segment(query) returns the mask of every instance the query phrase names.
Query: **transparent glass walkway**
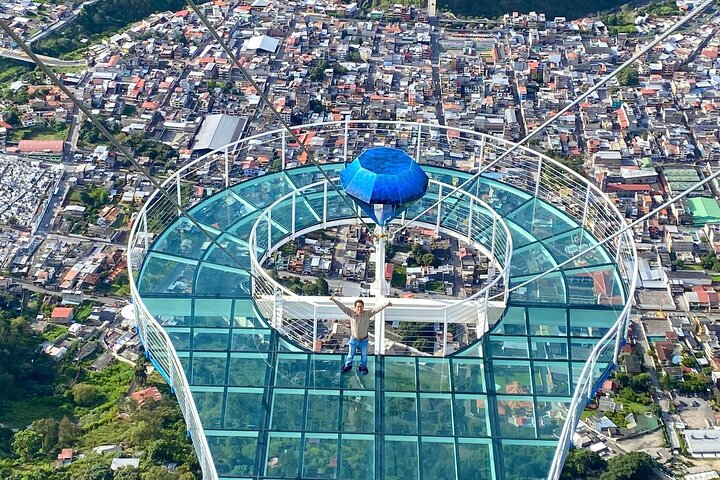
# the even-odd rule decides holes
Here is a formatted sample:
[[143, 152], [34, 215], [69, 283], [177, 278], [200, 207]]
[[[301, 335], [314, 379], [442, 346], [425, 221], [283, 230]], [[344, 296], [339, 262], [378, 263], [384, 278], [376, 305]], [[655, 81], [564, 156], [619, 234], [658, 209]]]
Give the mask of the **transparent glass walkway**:
[[[369, 376], [339, 375], [340, 355], [306, 353], [281, 339], [255, 311], [249, 292], [249, 277], [189, 224], [179, 219], [157, 239], [144, 263], [139, 284], [144, 303], [168, 332], [184, 366], [220, 479], [270, 479], [293, 478], [314, 479], [461, 480], [545, 478], [552, 460], [574, 386], [592, 348], [618, 318], [626, 299], [612, 259], [603, 249], [514, 293], [502, 320], [478, 343], [446, 358], [418, 357], [371, 357]], [[497, 180], [482, 178], [467, 190], [486, 198], [509, 224], [514, 241], [512, 281], [513, 285], [568, 258], [594, 242], [589, 235], [561, 211]], [[314, 166], [264, 176], [220, 192], [194, 207], [190, 212], [250, 268], [246, 240], [259, 211], [292, 189], [321, 179]], [[296, 229], [318, 223], [322, 217], [322, 191], [308, 194], [296, 210]], [[469, 178], [466, 173], [424, 166], [430, 176], [449, 184]], [[445, 212], [442, 225], [462, 231], [463, 205]], [[353, 217], [353, 212], [341, 201], [329, 202], [328, 220]], [[273, 238], [282, 239], [290, 230], [290, 207], [285, 218], [273, 218]], [[408, 212], [409, 218], [436, 201], [432, 191]], [[597, 380], [609, 369], [610, 356], [595, 367]], [[339, 171], [344, 165], [326, 166], [328, 170]]]

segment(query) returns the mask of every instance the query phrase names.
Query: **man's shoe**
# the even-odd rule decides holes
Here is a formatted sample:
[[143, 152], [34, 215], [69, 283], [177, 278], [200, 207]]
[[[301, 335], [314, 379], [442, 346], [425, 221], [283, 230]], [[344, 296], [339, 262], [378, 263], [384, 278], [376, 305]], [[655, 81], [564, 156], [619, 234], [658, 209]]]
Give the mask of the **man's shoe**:
[[341, 373], [346, 373], [351, 371], [353, 367], [352, 368], [352, 364], [345, 364], [347, 365], [343, 365], [341, 369]]
[[359, 369], [360, 372], [363, 376], [368, 374], [369, 372], [368, 368], [365, 366], [360, 366]]

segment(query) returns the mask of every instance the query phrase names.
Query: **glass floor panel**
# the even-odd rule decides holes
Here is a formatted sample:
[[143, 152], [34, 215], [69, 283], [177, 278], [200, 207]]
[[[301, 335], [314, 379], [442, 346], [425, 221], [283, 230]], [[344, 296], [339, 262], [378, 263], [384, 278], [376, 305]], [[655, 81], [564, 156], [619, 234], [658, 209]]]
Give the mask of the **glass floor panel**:
[[[343, 355], [310, 353], [288, 345], [263, 319], [250, 296], [248, 236], [260, 209], [306, 182], [321, 179], [312, 166], [247, 182], [208, 198], [192, 210], [242, 265], [238, 266], [193, 227], [178, 219], [156, 240], [144, 263], [139, 282], [145, 305], [167, 332], [186, 372], [219, 478], [242, 479], [436, 480], [524, 480], [545, 477], [557, 445], [556, 441], [565, 420], [573, 388], [589, 353], [617, 319], [625, 300], [620, 277], [604, 249], [558, 272], [536, 280], [514, 293], [502, 319], [476, 344], [445, 358], [385, 356], [369, 358], [370, 375], [339, 374]], [[512, 284], [517, 285], [596, 241], [563, 213], [498, 180], [482, 178], [467, 188], [508, 218], [515, 244]], [[298, 229], [312, 224], [323, 215], [323, 196], [317, 191], [297, 197]], [[467, 173], [426, 166], [429, 175], [455, 185], [469, 177]], [[327, 205], [328, 219], [352, 216], [352, 212], [333, 191]], [[445, 211], [449, 228], [462, 228], [462, 207]], [[271, 232], [274, 238], [292, 227], [288, 216], [278, 216]], [[595, 370], [598, 380], [609, 368], [611, 350]], [[333, 177], [343, 166], [327, 168]], [[413, 212], [432, 201], [416, 203]], [[267, 225], [263, 225], [261, 237], [267, 238]]]

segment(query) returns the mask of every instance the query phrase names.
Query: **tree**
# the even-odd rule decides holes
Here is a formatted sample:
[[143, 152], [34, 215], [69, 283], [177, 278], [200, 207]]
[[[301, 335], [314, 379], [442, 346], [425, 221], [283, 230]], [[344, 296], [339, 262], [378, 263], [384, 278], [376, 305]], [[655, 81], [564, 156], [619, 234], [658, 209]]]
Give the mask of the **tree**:
[[141, 480], [175, 480], [175, 476], [166, 469], [158, 466], [152, 466], [142, 473]]
[[147, 361], [144, 356], [140, 356], [137, 361], [134, 371], [134, 376], [136, 383], [140, 386], [144, 386], [147, 382]]
[[131, 467], [118, 468], [113, 475], [113, 480], [139, 480], [139, 474], [138, 469]]
[[318, 295], [318, 287], [316, 283], [307, 283], [302, 286], [302, 294], [308, 296], [313, 296]]
[[600, 480], [645, 480], [654, 476], [654, 470], [656, 466], [656, 462], [646, 453], [642, 452], [632, 452], [621, 455], [611, 458], [608, 462], [608, 470], [600, 476]]
[[83, 406], [91, 406], [97, 401], [99, 393], [96, 387], [92, 385], [87, 384], [83, 383], [79, 383], [72, 388], [72, 393], [73, 399], [78, 405]]
[[42, 451], [46, 454], [51, 454], [56, 447], [58, 442], [58, 421], [52, 418], [46, 418], [40, 419], [32, 423], [32, 429], [42, 436]]
[[423, 246], [417, 243], [413, 243], [412, 247], [411, 248], [411, 256], [417, 260], [419, 260], [422, 255], [424, 252]]
[[20, 114], [18, 108], [13, 106], [14, 107], [10, 107], [4, 115], [4, 121], [14, 127], [20, 126]]
[[77, 439], [79, 432], [79, 427], [70, 419], [65, 415], [58, 423], [58, 444], [64, 448], [75, 443]]
[[42, 435], [31, 429], [25, 429], [16, 433], [13, 439], [12, 446], [15, 453], [20, 456], [22, 460], [26, 462], [29, 461], [35, 457], [42, 451], [43, 439]]
[[693, 374], [685, 375], [683, 381], [680, 383], [679, 388], [682, 391], [686, 393], [700, 393], [705, 392], [708, 388], [709, 384], [708, 379], [705, 374], [699, 373], [695, 373]]
[[[0, 427], [0, 459], [11, 456], [13, 452], [12, 447], [12, 442], [13, 434], [12, 430], [8, 428]], [[4, 478], [2, 476], [2, 472], [0, 472], [0, 478]]]
[[323, 278], [317, 278], [315, 282], [315, 284], [317, 291], [317, 295], [328, 295], [329, 293], [329, 286], [327, 281]]
[[687, 356], [683, 356], [681, 363], [682, 366], [690, 368], [695, 367], [696, 362], [694, 358], [691, 356], [685, 355]]
[[605, 471], [607, 467], [607, 462], [596, 453], [586, 449], [579, 449], [574, 448], [570, 449], [565, 463], [563, 469], [561, 479], [566, 480], [584, 478], [597, 478], [601, 472]]
[[627, 67], [620, 72], [617, 76], [618, 83], [622, 86], [634, 86], [639, 84], [639, 77], [637, 69], [633, 67]]
[[311, 99], [308, 104], [309, 107], [312, 112], [317, 113], [322, 113], [326, 111], [325, 108], [320, 100], [315, 99]]
[[73, 463], [68, 467], [68, 471], [72, 480], [112, 480], [112, 472], [110, 469], [111, 458], [97, 455], [89, 455], [82, 459]]
[[434, 254], [430, 253], [424, 253], [418, 260], [421, 265], [426, 266], [433, 264], [435, 262], [435, 258]]
[[327, 61], [323, 60], [315, 67], [311, 71], [310, 80], [315, 82], [324, 80], [325, 76], [325, 71], [329, 65]]

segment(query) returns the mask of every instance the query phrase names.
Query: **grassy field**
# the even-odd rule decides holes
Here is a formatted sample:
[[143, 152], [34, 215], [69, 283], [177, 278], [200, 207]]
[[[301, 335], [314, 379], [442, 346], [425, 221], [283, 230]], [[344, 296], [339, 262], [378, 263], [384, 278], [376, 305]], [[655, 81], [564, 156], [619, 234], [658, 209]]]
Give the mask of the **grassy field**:
[[67, 139], [69, 131], [69, 125], [59, 130], [54, 128], [43, 125], [26, 128], [21, 128], [10, 130], [9, 141], [14, 142], [18, 142], [21, 140], [63, 140]]
[[68, 328], [64, 326], [57, 325], [53, 325], [47, 330], [43, 333], [42, 337], [48, 341], [53, 342], [63, 335], [68, 332]]

